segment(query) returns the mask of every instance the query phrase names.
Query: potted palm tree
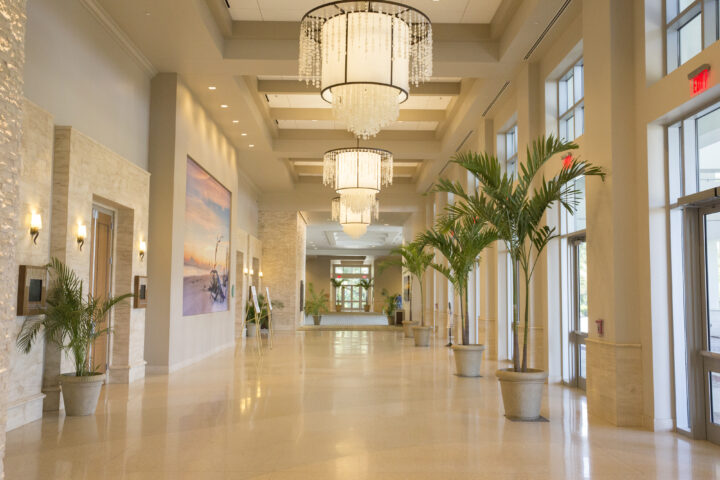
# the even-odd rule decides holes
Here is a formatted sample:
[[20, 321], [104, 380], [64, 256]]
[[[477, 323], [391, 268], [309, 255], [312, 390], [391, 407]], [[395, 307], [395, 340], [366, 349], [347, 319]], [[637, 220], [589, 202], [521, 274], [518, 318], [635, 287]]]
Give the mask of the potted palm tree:
[[[547, 378], [547, 372], [528, 367], [529, 298], [528, 292], [536, 263], [550, 240], [556, 236], [554, 229], [544, 224], [543, 217], [552, 204], [556, 202], [571, 213], [577, 209], [577, 192], [574, 187], [576, 179], [585, 176], [599, 176], [604, 179], [605, 172], [601, 169], [570, 155], [564, 157], [562, 168], [550, 180], [540, 173], [551, 158], [578, 148], [576, 144], [550, 136], [537, 139], [527, 151], [525, 164], [521, 164], [518, 175], [504, 173], [500, 162], [495, 156], [470, 152], [458, 154], [453, 161], [467, 170], [480, 181], [480, 192], [467, 193], [459, 183], [442, 179], [436, 189], [454, 194], [458, 200], [447, 208], [450, 215], [467, 219], [478, 219], [491, 225], [506, 246], [512, 260], [513, 288], [513, 367], [496, 371], [500, 382], [506, 417], [530, 420], [540, 417], [543, 384]], [[525, 293], [523, 342], [521, 351], [519, 341], [521, 279]]]
[[361, 279], [358, 283], [359, 286], [365, 290], [366, 294], [366, 302], [364, 306], [364, 311], [369, 313], [371, 304], [371, 289], [373, 285], [373, 279]]
[[476, 377], [480, 375], [482, 356], [485, 346], [478, 344], [469, 344], [468, 294], [469, 275], [479, 259], [481, 252], [497, 239], [494, 229], [484, 223], [473, 218], [469, 220], [465, 218], [451, 215], [443, 215], [438, 219], [435, 228], [420, 235], [419, 240], [422, 244], [436, 249], [447, 261], [447, 266], [433, 262], [431, 266], [447, 278], [453, 286], [460, 297], [461, 337], [462, 345], [452, 345], [456, 366], [456, 373], [460, 376]]
[[321, 322], [321, 314], [328, 312], [329, 295], [322, 290], [319, 293], [315, 292], [313, 284], [309, 282], [307, 289], [307, 297], [305, 303], [305, 311], [306, 315], [311, 315], [313, 318], [314, 325], [318, 326]]
[[17, 347], [26, 354], [30, 351], [35, 340], [41, 335], [49, 342], [53, 343], [62, 351], [69, 355], [74, 365], [74, 372], [59, 375], [66, 414], [72, 416], [90, 415], [94, 413], [105, 377], [104, 373], [97, 372], [97, 367], [92, 365], [92, 349], [96, 339], [109, 332], [110, 328], [101, 328], [108, 314], [114, 306], [132, 295], [127, 294], [100, 300], [89, 295], [85, 297], [83, 293], [83, 283], [74, 271], [54, 257], [48, 266], [51, 276], [52, 286], [47, 299], [47, 306], [44, 316], [26, 318], [16, 340]]
[[335, 312], [342, 312], [342, 302], [339, 296], [339, 289], [343, 286], [344, 280], [339, 278], [331, 278], [330, 280], [334, 288], [335, 300]]
[[[381, 272], [386, 268], [393, 265], [400, 266], [409, 272], [418, 283], [420, 291], [421, 321], [419, 322], [420, 326], [425, 326], [424, 293], [424, 286], [423, 282], [426, 271], [432, 265], [434, 258], [434, 253], [426, 251], [425, 247], [420, 241], [415, 241], [394, 249], [390, 252], [394, 257], [383, 262], [380, 267]], [[403, 325], [405, 337], [413, 337], [413, 327], [418, 325], [418, 321], [412, 321], [412, 316], [407, 320], [403, 321]], [[412, 314], [412, 307], [410, 311]]]

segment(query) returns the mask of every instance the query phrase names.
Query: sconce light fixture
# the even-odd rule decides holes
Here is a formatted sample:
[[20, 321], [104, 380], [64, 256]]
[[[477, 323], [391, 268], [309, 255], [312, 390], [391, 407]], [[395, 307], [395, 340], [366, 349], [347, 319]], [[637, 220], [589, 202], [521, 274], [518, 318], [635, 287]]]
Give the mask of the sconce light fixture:
[[263, 273], [261, 270], [259, 273], [259, 277], [263, 277]]
[[41, 215], [33, 211], [31, 217], [30, 234], [34, 244], [37, 244], [37, 239], [39, 235], [40, 231], [42, 227], [42, 222]]
[[80, 251], [82, 251], [82, 248], [85, 242], [85, 240], [87, 236], [87, 229], [86, 225], [82, 224], [78, 224], [77, 236], [76, 240]]
[[144, 259], [147, 247], [146, 242], [141, 240], [139, 243], [139, 255], [140, 261], [143, 261]]
[[249, 275], [254, 275], [254, 270], [251, 268], [249, 272], [251, 274]]
[[244, 269], [244, 274], [248, 274], [249, 272], [248, 268], [246, 266]]

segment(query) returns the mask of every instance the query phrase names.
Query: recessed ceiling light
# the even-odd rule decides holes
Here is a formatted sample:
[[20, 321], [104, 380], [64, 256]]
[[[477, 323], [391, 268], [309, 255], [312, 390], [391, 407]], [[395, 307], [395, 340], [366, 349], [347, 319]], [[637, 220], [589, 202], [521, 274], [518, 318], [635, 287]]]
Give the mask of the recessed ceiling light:
[[215, 91], [217, 87], [215, 86], [208, 86], [208, 90], [214, 91], [214, 89]]
[[234, 124], [238, 124], [239, 122], [239, 120], [233, 120], [232, 123]]
[[253, 144], [249, 144], [249, 148], [254, 148], [255, 145]]
[[242, 134], [241, 132], [241, 136], [245, 137], [246, 135], [247, 137], [247, 133], [243, 132]]
[[227, 104], [226, 104], [221, 104], [220, 107], [224, 109], [229, 107], [228, 106]]

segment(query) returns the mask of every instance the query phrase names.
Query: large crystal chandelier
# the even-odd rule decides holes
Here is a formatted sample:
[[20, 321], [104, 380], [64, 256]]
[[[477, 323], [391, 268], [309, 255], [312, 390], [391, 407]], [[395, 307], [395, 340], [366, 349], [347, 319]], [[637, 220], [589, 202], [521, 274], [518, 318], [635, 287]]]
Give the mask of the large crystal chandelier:
[[363, 211], [358, 213], [352, 211], [342, 197], [337, 197], [332, 200], [332, 219], [339, 222], [346, 234], [353, 238], [358, 238], [362, 236], [366, 233], [368, 227], [373, 220], [377, 220], [379, 213], [379, 204], [375, 199], [371, 207]]
[[432, 74], [432, 26], [427, 16], [412, 7], [389, 1], [336, 1], [313, 9], [301, 19], [299, 73], [300, 79], [321, 88], [322, 98], [332, 104], [336, 118], [346, 123], [347, 128], [357, 136], [365, 139], [375, 135], [384, 127], [397, 120], [399, 113], [399, 104], [407, 100], [410, 83], [415, 86], [429, 79]]
[[359, 142], [357, 147], [332, 150], [325, 153], [323, 164], [323, 180], [325, 185], [331, 185], [351, 211], [357, 214], [365, 212], [375, 204], [377, 194], [383, 186], [392, 184], [393, 174], [393, 158], [391, 152], [380, 149], [359, 147]]

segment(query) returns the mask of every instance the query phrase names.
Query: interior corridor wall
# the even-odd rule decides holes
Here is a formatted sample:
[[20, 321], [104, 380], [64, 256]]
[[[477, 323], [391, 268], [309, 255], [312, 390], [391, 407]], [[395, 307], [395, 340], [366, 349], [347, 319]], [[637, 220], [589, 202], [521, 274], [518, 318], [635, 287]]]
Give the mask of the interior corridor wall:
[[[186, 175], [188, 155], [225, 186], [232, 193], [231, 216], [231, 238], [237, 243], [239, 231], [256, 232], [257, 204], [256, 193], [240, 180], [241, 176], [237, 166], [237, 151], [175, 73], [157, 75], [152, 82], [150, 164], [151, 179], [150, 228], [148, 244], [149, 291], [153, 292], [148, 301], [148, 316], [153, 320], [147, 324], [145, 354], [151, 371], [162, 372], [173, 371], [233, 345], [235, 340], [235, 300], [230, 296], [228, 311], [183, 317], [183, 276], [185, 221]], [[235, 253], [238, 245], [231, 244], [230, 273], [230, 292], [236, 279]], [[237, 214], [239, 209], [250, 210], [242, 215]]]
[[139, 63], [97, 17], [99, 10], [93, 11], [88, 7], [96, 2], [89, 0], [32, 0], [27, 3], [26, 61], [24, 85], [24, 95], [54, 116], [55, 125], [70, 125], [142, 168], [147, 169], [150, 93], [150, 80], [153, 73]]

